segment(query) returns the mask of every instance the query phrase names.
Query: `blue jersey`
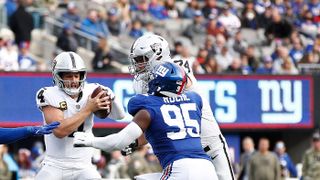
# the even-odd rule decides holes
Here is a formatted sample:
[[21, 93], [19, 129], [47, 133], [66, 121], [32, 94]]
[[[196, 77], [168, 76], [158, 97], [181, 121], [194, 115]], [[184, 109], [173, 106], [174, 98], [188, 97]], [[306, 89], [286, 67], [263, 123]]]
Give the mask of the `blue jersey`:
[[143, 109], [149, 112], [151, 118], [151, 122], [145, 133], [146, 138], [151, 145], [155, 154], [158, 158], [162, 167], [165, 168], [170, 163], [176, 160], [184, 158], [201, 158], [210, 160], [209, 156], [206, 155], [202, 148], [200, 138], [201, 117], [202, 101], [200, 96], [194, 92], [187, 92], [187, 93], [174, 97], [163, 97], [148, 95], [141, 95], [139, 94], [130, 99], [128, 106], [129, 113], [134, 116], [138, 111]]

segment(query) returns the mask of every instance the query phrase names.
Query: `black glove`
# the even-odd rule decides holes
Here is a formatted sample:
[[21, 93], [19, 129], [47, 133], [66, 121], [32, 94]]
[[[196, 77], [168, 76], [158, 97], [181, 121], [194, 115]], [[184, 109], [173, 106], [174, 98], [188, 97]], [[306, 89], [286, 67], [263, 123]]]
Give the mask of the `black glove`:
[[125, 148], [121, 150], [121, 154], [124, 156], [127, 156], [133, 153], [138, 147], [138, 141], [137, 139], [129, 145], [125, 147]]

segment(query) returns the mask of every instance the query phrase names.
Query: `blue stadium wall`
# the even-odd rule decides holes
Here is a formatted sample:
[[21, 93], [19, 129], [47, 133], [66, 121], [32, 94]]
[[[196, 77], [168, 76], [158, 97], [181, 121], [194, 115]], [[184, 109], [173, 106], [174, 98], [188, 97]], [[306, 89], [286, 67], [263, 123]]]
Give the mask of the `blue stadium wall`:
[[[320, 99], [316, 92], [320, 92], [318, 86], [318, 77], [306, 76], [272, 76], [220, 75], [198, 75], [199, 85], [203, 95], [208, 99], [213, 110], [213, 112], [230, 145], [234, 151], [235, 159], [238, 160], [240, 151], [240, 141], [243, 136], [248, 135], [256, 137], [270, 135], [271, 140], [275, 141], [279, 136], [290, 144], [290, 136], [286, 138], [286, 135], [302, 133], [305, 141], [308, 136], [319, 124], [314, 122], [318, 116], [318, 112], [314, 110]], [[41, 87], [52, 86], [52, 77], [50, 73], [37, 73], [21, 72], [17, 73], [7, 72], [0, 72], [0, 127], [13, 127], [25, 125], [36, 125], [42, 123], [42, 117], [41, 112], [37, 109], [35, 98], [36, 93]], [[132, 85], [131, 76], [126, 74], [100, 74], [90, 73], [87, 78], [88, 82], [96, 82], [111, 88], [124, 105], [125, 110], [129, 99], [134, 95]], [[108, 119], [95, 119], [95, 128], [110, 129], [118, 129], [124, 127], [132, 118], [128, 113], [125, 120], [119, 121]], [[300, 149], [308, 145], [306, 143], [299, 148]], [[297, 161], [301, 158], [297, 156]]]

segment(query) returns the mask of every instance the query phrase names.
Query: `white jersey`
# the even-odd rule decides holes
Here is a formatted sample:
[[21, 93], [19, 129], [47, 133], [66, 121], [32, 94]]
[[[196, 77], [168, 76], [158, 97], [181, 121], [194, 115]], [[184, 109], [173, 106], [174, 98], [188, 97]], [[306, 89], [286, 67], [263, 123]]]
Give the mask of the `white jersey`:
[[[87, 103], [88, 97], [99, 84], [87, 83], [83, 87], [82, 95], [77, 100], [73, 99], [57, 86], [41, 88], [37, 93], [36, 99], [37, 105], [40, 110], [45, 106], [51, 106], [62, 110], [64, 114], [64, 118], [70, 117], [79, 112]], [[73, 147], [73, 138], [72, 134], [67, 137], [62, 138], [58, 138], [53, 134], [45, 135], [46, 155], [51, 159], [57, 160], [58, 162], [69, 161], [76, 162], [87, 163], [91, 164], [93, 149], [89, 147]], [[78, 131], [82, 131], [88, 133], [92, 133], [93, 121], [93, 112], [78, 129]]]
[[[203, 98], [203, 95], [201, 91], [198, 87], [197, 85], [197, 81], [193, 73], [192, 68], [192, 63], [187, 60], [180, 59], [176, 60], [177, 59], [172, 59], [172, 61], [176, 64], [177, 64], [183, 68], [192, 82], [192, 85], [185, 90], [188, 91], [192, 91], [196, 92], [202, 97], [203, 105], [202, 109], [201, 130], [201, 138], [202, 146], [204, 147], [210, 144], [219, 144], [217, 143], [216, 142], [217, 138], [221, 133], [220, 129], [211, 109], [210, 105], [207, 99]], [[219, 147], [215, 146], [213, 147], [215, 147]]]

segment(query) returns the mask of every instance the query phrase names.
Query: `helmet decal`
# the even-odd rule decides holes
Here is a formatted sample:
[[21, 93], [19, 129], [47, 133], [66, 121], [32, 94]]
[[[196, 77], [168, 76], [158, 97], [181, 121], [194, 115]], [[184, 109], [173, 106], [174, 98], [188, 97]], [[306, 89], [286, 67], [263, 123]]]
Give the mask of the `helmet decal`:
[[72, 63], [72, 67], [75, 68], [76, 68], [76, 64], [75, 59], [72, 53], [70, 51], [69, 53]]

